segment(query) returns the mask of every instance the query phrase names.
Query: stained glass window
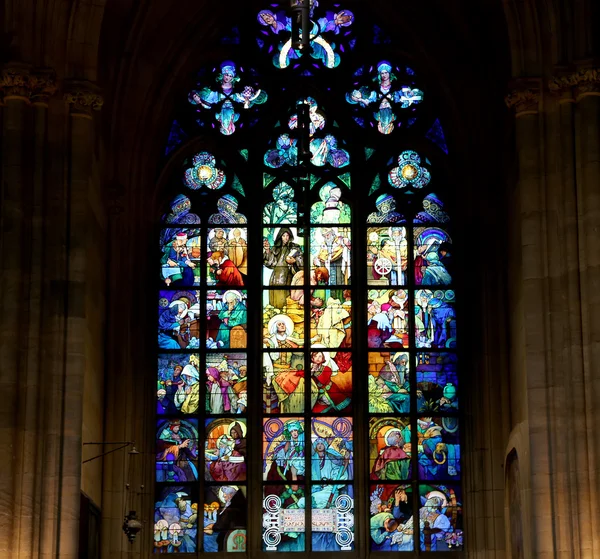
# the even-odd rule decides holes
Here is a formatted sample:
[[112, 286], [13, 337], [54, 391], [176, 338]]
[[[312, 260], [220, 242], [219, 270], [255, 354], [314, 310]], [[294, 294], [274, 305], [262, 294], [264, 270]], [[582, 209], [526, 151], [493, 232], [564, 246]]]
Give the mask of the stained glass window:
[[[461, 334], [457, 311], [464, 298], [457, 285], [454, 245], [459, 233], [452, 219], [452, 195], [447, 180], [448, 141], [435, 110], [436, 92], [427, 86], [417, 65], [404, 62], [391, 35], [369, 21], [367, 9], [348, 10], [341, 1], [298, 0], [267, 3], [250, 17], [255, 26], [237, 26], [222, 38], [218, 57], [195, 75], [182, 113], [174, 119], [167, 148], [175, 174], [168, 182], [158, 229], [158, 318], [156, 408], [153, 439], [155, 480], [154, 545], [155, 553], [251, 553], [256, 556], [288, 552], [405, 552], [408, 556], [463, 549], [460, 366], [457, 350]], [[310, 19], [302, 25], [302, 9]]]

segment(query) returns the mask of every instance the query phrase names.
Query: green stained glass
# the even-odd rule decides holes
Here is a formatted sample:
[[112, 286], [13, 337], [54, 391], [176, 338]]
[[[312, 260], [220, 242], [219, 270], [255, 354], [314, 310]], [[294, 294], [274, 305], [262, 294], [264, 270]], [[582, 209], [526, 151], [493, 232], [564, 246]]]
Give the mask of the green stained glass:
[[237, 175], [235, 175], [232, 184], [232, 188], [244, 196], [245, 196], [245, 192], [243, 187], [238, 178]]
[[339, 123], [338, 125], [337, 121], [333, 121], [333, 125], [334, 127], [339, 128]]
[[373, 181], [369, 192], [369, 196], [370, 195], [376, 192], [381, 186], [381, 180], [379, 175], [378, 173]]
[[344, 174], [339, 176], [339, 178], [350, 190], [351, 186], [351, 177], [350, 173], [346, 173]]
[[366, 160], [370, 159], [375, 152], [376, 150], [372, 148], [365, 148], [365, 158]]
[[312, 189], [319, 180], [319, 177], [311, 174], [310, 177], [310, 188]]
[[275, 179], [276, 177], [268, 173], [263, 173], [263, 188], [267, 188]]
[[246, 161], [248, 161], [249, 153], [247, 149], [241, 149], [243, 150], [239, 150], [239, 152]]

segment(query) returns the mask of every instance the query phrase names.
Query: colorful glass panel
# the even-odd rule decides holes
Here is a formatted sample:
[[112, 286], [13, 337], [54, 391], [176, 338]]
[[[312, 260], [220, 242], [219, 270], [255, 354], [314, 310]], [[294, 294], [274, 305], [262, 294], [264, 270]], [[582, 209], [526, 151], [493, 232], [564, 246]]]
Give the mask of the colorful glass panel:
[[[393, 224], [398, 224], [405, 223], [405, 219], [404, 216], [396, 211], [396, 200], [391, 194], [380, 194], [375, 201], [376, 211], [368, 215], [367, 223], [372, 224], [388, 223]], [[374, 190], [372, 189], [371, 193], [378, 190], [379, 186]]]
[[312, 349], [323, 348], [335, 349], [340, 348], [350, 348], [352, 343], [352, 307], [350, 290], [332, 289], [314, 289], [311, 300], [311, 312], [310, 327], [311, 345]]
[[272, 225], [287, 224], [296, 225], [298, 218], [298, 209], [297, 202], [294, 201], [294, 191], [292, 187], [284, 181], [274, 187], [272, 194], [274, 201], [266, 204], [263, 211], [263, 223]]
[[310, 229], [311, 285], [349, 285], [351, 280], [351, 232], [350, 227], [318, 227]]
[[207, 285], [223, 288], [245, 286], [248, 272], [248, 254], [247, 231], [246, 227], [236, 227], [234, 228], [212, 228], [208, 230], [207, 247]]
[[344, 485], [338, 484], [319, 484], [311, 486], [311, 496], [312, 508], [311, 513], [312, 551], [328, 552], [347, 551], [354, 549], [354, 491], [352, 485]]
[[199, 398], [199, 366], [200, 358], [198, 354], [158, 354], [157, 402], [157, 415], [195, 414], [198, 410]]
[[415, 227], [414, 232], [414, 258], [415, 284], [426, 286], [446, 286], [452, 284], [452, 241], [448, 233], [437, 227]]
[[206, 412], [213, 415], [226, 414], [246, 414], [248, 403], [247, 353], [212, 353], [206, 355]]
[[291, 481], [304, 480], [306, 467], [305, 456], [306, 451], [304, 421], [303, 417], [293, 418], [272, 418], [264, 419], [263, 426], [263, 481]]
[[204, 523], [203, 552], [247, 552], [247, 507], [246, 488], [233, 485], [222, 485], [205, 487], [204, 498]]
[[460, 480], [460, 459], [459, 426], [458, 417], [452, 416], [450, 417], [422, 417], [417, 420], [417, 428], [419, 447], [418, 457], [419, 467], [419, 478], [423, 480]]
[[194, 486], [170, 486], [158, 488], [154, 509], [154, 553], [195, 553], [197, 549], [197, 539], [198, 529], [197, 525], [198, 513], [198, 504], [197, 491]]
[[319, 417], [311, 419], [311, 479], [314, 484], [328, 482], [350, 481], [354, 479], [353, 442], [353, 428], [352, 417]]
[[438, 223], [446, 223], [449, 221], [449, 217], [444, 208], [444, 204], [440, 198], [434, 193], [429, 193], [423, 200], [422, 204], [423, 208], [415, 217], [414, 222], [415, 224]]
[[410, 479], [412, 473], [411, 454], [411, 431], [409, 417], [371, 417], [369, 425], [369, 430], [370, 448], [369, 448], [371, 480], [396, 480], [401, 481]]
[[183, 225], [200, 224], [200, 217], [193, 213], [191, 213], [191, 202], [189, 198], [183, 194], [179, 194], [170, 202], [169, 212], [163, 216], [163, 221], [168, 224], [179, 224]]
[[326, 413], [339, 412], [350, 413], [352, 408], [352, 354], [348, 352], [329, 352], [324, 348], [320, 348], [318, 344], [312, 344], [310, 356], [311, 364], [311, 403], [313, 413]]
[[247, 294], [245, 290], [231, 290], [208, 290], [206, 305], [206, 349], [212, 349], [247, 348]]
[[370, 485], [370, 518], [369, 522], [370, 538], [370, 551], [414, 551], [414, 535], [415, 529], [413, 515], [413, 491], [411, 485], [384, 484]]
[[162, 230], [160, 236], [160, 248], [161, 252], [160, 265], [160, 278], [167, 287], [191, 287], [200, 285], [200, 271], [199, 267], [201, 252], [201, 233], [199, 228], [189, 228], [170, 228]]
[[420, 189], [428, 185], [431, 179], [430, 171], [422, 165], [420, 156], [412, 150], [408, 150], [401, 153], [398, 159], [398, 166], [391, 169], [388, 175], [389, 182], [393, 187], [401, 189], [411, 187], [416, 189]]
[[390, 226], [388, 227], [371, 227], [367, 229], [367, 276], [369, 284], [381, 286], [392, 285], [406, 285], [407, 281], [406, 275], [408, 252], [408, 243], [406, 237], [406, 227]]
[[184, 184], [192, 190], [197, 190], [203, 187], [203, 186], [214, 191], [223, 187], [226, 181], [226, 175], [221, 169], [217, 168], [216, 160], [214, 156], [207, 152], [200, 152], [193, 157], [192, 166], [185, 171], [184, 180]]
[[[304, 240], [296, 227], [283, 226], [274, 228], [263, 228], [263, 279], [264, 285], [277, 286], [302, 285], [304, 281], [302, 272], [304, 257], [303, 250]], [[283, 306], [272, 305], [281, 310]]]
[[158, 344], [160, 349], [176, 350], [185, 349], [199, 349], [200, 323], [199, 319], [200, 311], [199, 301], [200, 291], [160, 291], [158, 305]]
[[460, 550], [463, 545], [462, 493], [459, 485], [419, 485], [419, 492], [420, 505], [419, 514], [419, 520], [421, 536], [421, 542], [420, 547], [422, 551], [445, 551]]
[[268, 348], [290, 349], [301, 348], [304, 344], [304, 291], [299, 288], [292, 290], [273, 290], [263, 291], [263, 347]]
[[198, 421], [194, 419], [161, 419], [157, 421], [156, 444], [156, 481], [177, 483], [192, 482], [198, 480]]
[[383, 413], [406, 414], [410, 413], [410, 376], [409, 372], [410, 362], [408, 353], [388, 351], [384, 352], [372, 352], [368, 353], [369, 365], [369, 377], [368, 381], [369, 391], [369, 412], [374, 413]]
[[310, 219], [312, 224], [347, 224], [351, 223], [351, 215], [350, 206], [341, 200], [342, 195], [342, 191], [341, 187], [332, 182], [328, 182], [318, 190], [321, 201], [312, 205], [311, 210]]
[[305, 545], [305, 489], [303, 485], [293, 484], [295, 485], [267, 485], [263, 487], [263, 514], [262, 518], [263, 532], [263, 550], [268, 551], [293, 552], [305, 551]]
[[367, 332], [369, 348], [404, 348], [409, 347], [408, 326], [408, 296], [406, 291], [402, 289], [369, 289], [367, 297]]
[[209, 216], [208, 221], [211, 224], [217, 225], [238, 224], [243, 224], [247, 223], [247, 219], [244, 215], [237, 212], [238, 206], [238, 200], [232, 195], [226, 194], [217, 201], [217, 212]]
[[453, 290], [436, 290], [420, 289], [415, 292], [415, 328], [416, 346], [420, 348], [456, 348], [456, 333], [455, 294]]
[[456, 354], [444, 352], [440, 353], [428, 352], [418, 352], [416, 356], [417, 388], [417, 412], [455, 412], [459, 409], [457, 363], [457, 358]]
[[[189, 102], [196, 107], [203, 124], [210, 124], [214, 127], [218, 121], [220, 133], [227, 136], [232, 135], [236, 130], [236, 124], [240, 119], [241, 114], [265, 103], [269, 96], [258, 84], [253, 71], [245, 72], [232, 61], [225, 61], [219, 67], [214, 69], [211, 84], [204, 85], [203, 80], [198, 85], [202, 88], [191, 91], [188, 97]], [[211, 85], [216, 82], [216, 87]]]
[[247, 428], [245, 419], [239, 418], [222, 418], [206, 420], [205, 425], [205, 447], [204, 451], [205, 467], [205, 479], [209, 481], [222, 482], [238, 482], [246, 480], [246, 436]]
[[[340, 62], [340, 55], [338, 50], [344, 52], [343, 42], [352, 47], [351, 34], [349, 28], [355, 20], [352, 11], [338, 8], [336, 12], [325, 11], [318, 9], [318, 2], [310, 2], [310, 18], [311, 22], [310, 37], [310, 55], [314, 60], [316, 65], [328, 68], [336, 68]], [[289, 14], [289, 4], [286, 2], [270, 3], [269, 9], [261, 10], [257, 16], [257, 20], [260, 25], [259, 37], [257, 41], [260, 48], [270, 53], [277, 50], [273, 57], [273, 65], [277, 68], [297, 67], [302, 52], [293, 48], [292, 34], [293, 30], [292, 19]]]
[[304, 354], [300, 352], [287, 351], [267, 352], [263, 353], [263, 377], [262, 381], [263, 393], [263, 414], [296, 413], [303, 413], [305, 406], [305, 377]]

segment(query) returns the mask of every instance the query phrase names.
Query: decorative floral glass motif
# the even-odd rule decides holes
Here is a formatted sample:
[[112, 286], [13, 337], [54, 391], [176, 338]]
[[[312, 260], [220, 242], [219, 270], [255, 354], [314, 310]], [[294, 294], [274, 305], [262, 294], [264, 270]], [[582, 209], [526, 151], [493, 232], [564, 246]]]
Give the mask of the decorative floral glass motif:
[[[365, 126], [365, 118], [370, 111], [374, 119], [370, 125], [376, 125], [379, 132], [386, 135], [391, 134], [398, 118], [394, 110], [396, 106], [400, 109], [414, 109], [414, 106], [423, 101], [424, 95], [421, 90], [413, 86], [414, 79], [406, 70], [402, 70], [398, 67], [394, 68], [389, 61], [380, 61], [376, 67], [362, 68], [355, 73], [355, 89], [345, 95], [347, 102], [357, 106], [358, 111], [355, 120], [360, 126]], [[376, 82], [378, 87], [374, 89], [372, 85], [365, 85], [365, 79], [367, 75], [372, 78], [372, 82]], [[393, 82], [398, 79], [400, 74], [402, 82], [396, 87]]]
[[178, 194], [173, 200], [170, 205], [170, 212], [163, 217], [163, 221], [168, 224], [200, 224], [200, 218], [195, 214], [191, 213], [191, 202], [189, 198], [182, 194]]
[[232, 194], [227, 194], [218, 200], [217, 205], [218, 212], [211, 215], [207, 221], [211, 224], [243, 224], [247, 223], [247, 219], [244, 215], [237, 213], [238, 203], [237, 199]]
[[[328, 11], [319, 17], [315, 12], [319, 5], [318, 0], [311, 0], [310, 7], [311, 28], [310, 33], [311, 56], [315, 61], [314, 65], [318, 67], [317, 61], [326, 68], [334, 68], [340, 64], [340, 54], [335, 50], [344, 51], [344, 41], [352, 47], [353, 43], [349, 38], [351, 32], [345, 29], [350, 27], [355, 19], [352, 12], [348, 10], [341, 10], [336, 13]], [[257, 19], [262, 28], [257, 39], [258, 45], [269, 53], [276, 51], [273, 55], [273, 65], [278, 68], [286, 68], [291, 65], [298, 65], [301, 53], [292, 48], [292, 20], [289, 14], [289, 4], [285, 2], [271, 3], [271, 9], [262, 10], [258, 14]], [[332, 39], [337, 36], [343, 42], [338, 47]]]
[[423, 199], [423, 210], [417, 213], [414, 219], [414, 224], [427, 223], [447, 223], [449, 220], [449, 216], [444, 209], [444, 204], [440, 198], [434, 193], [430, 193]]
[[[311, 163], [317, 167], [323, 167], [327, 165], [337, 169], [349, 165], [350, 161], [349, 153], [338, 145], [338, 140], [333, 134], [328, 134], [323, 137], [316, 137], [315, 134], [324, 129], [326, 122], [315, 100], [310, 97], [299, 99], [298, 105], [303, 104], [309, 105], [309, 115], [310, 121], [309, 128]], [[287, 132], [279, 136], [276, 141], [276, 147], [266, 152], [264, 159], [265, 165], [273, 169], [281, 168], [285, 165], [292, 166], [298, 165], [298, 139]], [[289, 129], [293, 131], [298, 127], [298, 115], [294, 114], [288, 122]]]
[[376, 212], [372, 212], [367, 219], [367, 223], [373, 224], [384, 223], [405, 223], [405, 219], [404, 216], [396, 211], [396, 200], [391, 194], [381, 194], [376, 200], [375, 204], [376, 208]]
[[296, 224], [298, 217], [298, 206], [294, 199], [294, 188], [285, 182], [282, 182], [273, 188], [273, 197], [274, 201], [266, 204], [263, 211], [263, 223], [272, 225], [287, 224]]
[[[224, 135], [232, 135], [236, 129], [236, 124], [240, 118], [240, 114], [236, 109], [248, 110], [267, 101], [267, 93], [257, 85], [251, 71], [249, 80], [242, 68], [238, 68], [234, 62], [226, 61], [213, 70], [214, 80], [217, 85], [216, 91], [207, 86], [190, 92], [188, 99], [191, 104], [197, 106], [200, 116], [205, 111], [213, 115], [220, 126], [219, 131]], [[243, 74], [244, 78], [243, 82], [239, 74]]]
[[415, 151], [408, 150], [401, 153], [398, 159], [399, 166], [394, 168], [389, 172], [388, 179], [390, 184], [396, 188], [403, 188], [412, 187], [418, 189], [425, 187], [430, 182], [431, 178], [430, 172], [426, 168], [421, 165], [421, 158]]
[[216, 160], [214, 156], [207, 152], [200, 152], [193, 157], [192, 166], [185, 171], [184, 182], [187, 187], [193, 190], [197, 190], [204, 186], [212, 190], [220, 189], [224, 185], [226, 180], [226, 176], [224, 172], [216, 167]]
[[335, 183], [330, 181], [319, 189], [319, 196], [321, 201], [312, 205], [310, 217], [311, 219], [311, 224], [350, 224], [351, 220], [351, 211], [349, 206], [341, 200], [342, 194], [342, 188]]

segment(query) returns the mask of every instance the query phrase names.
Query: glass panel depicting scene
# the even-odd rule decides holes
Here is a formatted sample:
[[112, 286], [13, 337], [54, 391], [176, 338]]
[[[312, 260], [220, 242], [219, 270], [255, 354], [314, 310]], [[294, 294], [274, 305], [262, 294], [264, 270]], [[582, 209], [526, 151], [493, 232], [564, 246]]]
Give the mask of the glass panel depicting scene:
[[406, 291], [402, 289], [369, 289], [367, 300], [368, 348], [405, 348], [409, 346], [408, 325], [408, 296]]
[[354, 479], [353, 444], [353, 428], [352, 417], [320, 417], [311, 419], [312, 430], [311, 435], [311, 479], [313, 484], [319, 482], [348, 481]]
[[273, 287], [285, 286], [302, 285], [304, 281], [302, 272], [304, 255], [303, 254], [304, 239], [299, 233], [298, 228], [284, 226], [263, 229], [263, 284]]
[[246, 420], [239, 418], [219, 418], [205, 421], [206, 437], [204, 453], [205, 465], [205, 477], [206, 481], [225, 482], [237, 482], [246, 480]]
[[457, 359], [456, 354], [444, 352], [439, 353], [433, 352], [417, 352], [416, 357], [417, 387], [417, 412], [454, 412], [458, 410], [459, 404], [457, 392], [458, 388]]
[[368, 283], [375, 286], [406, 285], [407, 281], [406, 277], [408, 246], [405, 227], [390, 226], [388, 227], [371, 227], [367, 229], [367, 275]]
[[191, 287], [200, 285], [201, 232], [199, 228], [189, 228], [167, 228], [160, 231], [160, 249], [161, 253], [160, 266], [160, 278], [164, 285], [170, 287]]
[[350, 413], [352, 409], [352, 354], [348, 352], [330, 352], [316, 344], [311, 347], [311, 403], [313, 413], [324, 413], [339, 412]]
[[[396, 211], [397, 201], [391, 194], [382, 194], [377, 197], [375, 203], [376, 211], [369, 214], [367, 219], [367, 223], [372, 224], [400, 224], [406, 222], [404, 216]], [[378, 174], [375, 183], [379, 182], [379, 176]]]
[[295, 418], [272, 418], [264, 419], [263, 426], [263, 481], [290, 481], [305, 480], [305, 439], [304, 418], [297, 417]]
[[199, 354], [159, 354], [158, 359], [157, 396], [157, 415], [193, 414], [198, 411], [199, 397]]
[[370, 419], [369, 430], [370, 443], [369, 447], [371, 480], [396, 480], [401, 481], [410, 479], [412, 471], [411, 462], [411, 431], [409, 417], [374, 417]]
[[414, 224], [441, 223], [446, 223], [450, 221], [450, 217], [446, 212], [444, 208], [444, 203], [435, 193], [430, 193], [424, 197], [422, 204], [422, 210], [418, 212], [414, 219]]
[[158, 344], [160, 349], [176, 350], [185, 349], [199, 349], [200, 323], [199, 319], [200, 311], [199, 299], [200, 291], [160, 291], [158, 305]]
[[241, 414], [246, 413], [248, 403], [247, 390], [247, 353], [212, 353], [206, 355], [206, 385], [207, 389], [206, 400], [206, 412], [213, 415], [226, 414]]
[[451, 290], [436, 290], [420, 289], [415, 292], [415, 329], [416, 347], [421, 348], [456, 348], [456, 343], [455, 291]]
[[459, 426], [458, 417], [422, 417], [417, 420], [418, 440], [418, 446], [419, 478], [427, 480], [460, 480], [460, 457]]
[[369, 523], [370, 535], [370, 551], [414, 551], [413, 498], [412, 485], [382, 484], [372, 484], [370, 488], [370, 519]]
[[335, 226], [337, 227], [317, 227], [310, 230], [311, 285], [350, 285], [351, 277], [351, 232], [350, 227]]
[[369, 363], [369, 377], [368, 381], [369, 391], [369, 412], [376, 413], [408, 414], [410, 410], [409, 356], [406, 352], [372, 352], [368, 353]]
[[209, 229], [207, 243], [207, 285], [219, 288], [239, 287], [245, 285], [248, 271], [247, 264], [247, 229], [242, 227], [234, 228], [219, 228]]
[[233, 485], [207, 486], [204, 492], [204, 525], [203, 552], [245, 552], [247, 548], [247, 509], [246, 488]]
[[354, 537], [354, 491], [352, 485], [328, 484], [313, 484], [311, 488], [311, 500], [312, 506], [311, 515], [312, 551], [328, 551], [332, 552], [353, 550]]
[[268, 414], [291, 413], [303, 413], [305, 405], [305, 378], [304, 353], [289, 351], [280, 351], [263, 353], [263, 413]]
[[311, 347], [336, 349], [350, 348], [352, 344], [352, 307], [350, 290], [336, 289], [314, 289], [311, 298], [311, 308], [310, 329]]
[[303, 347], [304, 341], [304, 290], [301, 288], [290, 290], [281, 289], [275, 290], [263, 291], [263, 347], [277, 349], [294, 349]]
[[154, 553], [195, 553], [197, 549], [197, 538], [198, 500], [196, 486], [164, 486], [157, 489], [154, 511]]
[[207, 294], [206, 313], [206, 349], [212, 349], [247, 348], [247, 292], [243, 290], [208, 290]]
[[159, 419], [157, 423], [156, 448], [156, 482], [172, 482], [179, 483], [196, 481], [198, 477], [198, 421], [194, 419]]
[[319, 193], [320, 201], [312, 205], [310, 215], [310, 220], [311, 224], [351, 224], [351, 211], [349, 205], [341, 200], [342, 194], [342, 189], [336, 183], [329, 181], [319, 189]]
[[419, 485], [419, 492], [420, 505], [419, 514], [421, 541], [421, 551], [450, 551], [463, 549], [463, 541], [462, 495], [460, 485]]
[[273, 225], [287, 224], [296, 225], [298, 218], [298, 210], [297, 203], [294, 199], [294, 190], [289, 184], [282, 182], [273, 188], [273, 201], [266, 204], [263, 211], [263, 223]]
[[437, 227], [415, 227], [414, 232], [414, 258], [415, 284], [426, 286], [446, 286], [452, 284], [452, 242], [450, 236], [443, 230]]
[[297, 552], [305, 550], [305, 489], [303, 485], [294, 484], [292, 485], [268, 485], [263, 487], [263, 551]]

